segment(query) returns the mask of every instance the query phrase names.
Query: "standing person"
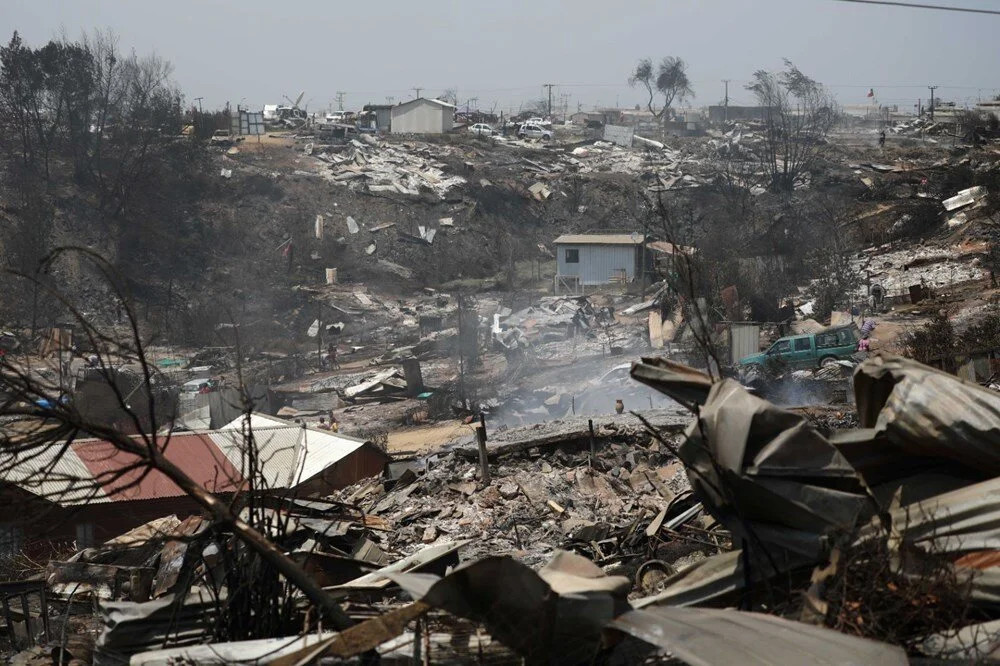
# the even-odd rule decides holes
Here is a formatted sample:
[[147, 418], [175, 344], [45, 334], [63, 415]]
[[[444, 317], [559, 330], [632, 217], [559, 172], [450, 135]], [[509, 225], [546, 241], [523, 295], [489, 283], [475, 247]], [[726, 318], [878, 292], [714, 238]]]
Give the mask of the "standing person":
[[334, 342], [330, 342], [328, 346], [328, 359], [329, 365], [331, 369], [340, 369], [341, 367], [338, 361], [337, 356], [337, 346]]
[[886, 134], [884, 130], [880, 132], [879, 141], [879, 147], [883, 149], [884, 149], [886, 140]]

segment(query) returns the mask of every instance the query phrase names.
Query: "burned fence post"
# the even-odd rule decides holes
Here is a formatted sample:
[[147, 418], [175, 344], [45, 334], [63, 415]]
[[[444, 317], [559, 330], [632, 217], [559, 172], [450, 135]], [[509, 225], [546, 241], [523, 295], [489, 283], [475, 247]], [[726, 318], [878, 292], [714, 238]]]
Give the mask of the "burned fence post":
[[490, 473], [488, 465], [488, 460], [486, 444], [487, 439], [486, 434], [485, 417], [480, 413], [480, 425], [476, 430], [479, 453], [479, 459], [481, 471], [481, 477], [485, 486], [490, 485], [491, 481]]
[[591, 468], [593, 467], [596, 455], [595, 437], [594, 433], [593, 420], [588, 418], [589, 437], [589, 441], [590, 457], [589, 463]]

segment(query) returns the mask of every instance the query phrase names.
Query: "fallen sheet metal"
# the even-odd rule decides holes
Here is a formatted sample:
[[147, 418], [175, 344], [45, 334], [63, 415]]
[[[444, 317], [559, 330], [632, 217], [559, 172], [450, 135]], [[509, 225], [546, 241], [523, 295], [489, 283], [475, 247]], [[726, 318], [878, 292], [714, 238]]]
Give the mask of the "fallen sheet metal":
[[97, 640], [94, 653], [95, 663], [127, 663], [129, 655], [156, 649], [171, 645], [189, 645], [203, 643], [210, 638], [220, 604], [209, 592], [202, 590], [190, 594], [182, 600], [175, 599], [174, 595], [167, 595], [159, 599], [142, 603], [128, 602], [105, 602], [100, 605], [101, 618], [105, 629]]
[[907, 456], [922, 456], [954, 460], [985, 478], [1000, 474], [1000, 394], [905, 358], [877, 353], [855, 369], [854, 384], [860, 426], [885, 435], [888, 443]]
[[942, 204], [946, 210], [950, 212], [974, 203], [985, 197], [987, 192], [985, 186], [977, 186], [959, 191], [956, 195], [950, 198], [943, 200]]
[[[919, 502], [895, 508], [890, 512], [893, 530], [901, 534], [904, 540], [932, 553], [952, 555], [976, 551], [1000, 550], [1000, 476]], [[876, 525], [866, 531], [866, 535], [877, 537], [880, 532]]]
[[400, 373], [396, 369], [391, 368], [376, 374], [369, 379], [356, 385], [348, 387], [344, 390], [344, 395], [350, 398], [367, 392]]
[[749, 393], [736, 381], [727, 379], [713, 385], [696, 422], [689, 427], [686, 440], [679, 450], [693, 488], [708, 510], [729, 529], [736, 544], [743, 542], [753, 551], [759, 546], [778, 546], [792, 552], [814, 557], [822, 553], [825, 536], [835, 533], [846, 533], [875, 513], [877, 507], [857, 472], [848, 461], [804, 416], [775, 406]]
[[713, 382], [707, 374], [689, 367], [661, 357], [650, 358], [642, 358], [640, 363], [633, 364], [630, 374], [632, 378], [656, 389], [683, 404], [689, 406], [705, 404]]
[[694, 666], [715, 666], [733, 664], [770, 666], [776, 664], [811, 664], [823, 666], [869, 664], [884, 666], [909, 664], [906, 654], [900, 647], [847, 635], [828, 629], [792, 621], [777, 616], [726, 609], [655, 607], [626, 613], [609, 622], [609, 626], [667, 651], [672, 656]]
[[423, 549], [388, 566], [341, 585], [325, 588], [331, 591], [343, 594], [354, 591], [369, 590], [380, 590], [390, 586], [393, 582], [389, 574], [412, 572], [421, 572], [433, 568], [438, 569], [443, 572], [447, 567], [458, 563], [457, 551], [469, 542], [468, 540], [436, 544]]
[[611, 619], [627, 608], [625, 598], [632, 583], [624, 576], [608, 576], [594, 563], [576, 554], [559, 552], [547, 565], [537, 572], [509, 557], [488, 557], [460, 567], [443, 578], [426, 575], [392, 574], [393, 580], [422, 602], [460, 617], [484, 623], [491, 635], [520, 654], [531, 657], [533, 663], [574, 664], [590, 661], [599, 646], [600, 630]]
[[746, 588], [771, 577], [811, 565], [812, 560], [791, 555], [781, 558], [758, 558], [752, 565], [748, 582], [744, 568], [744, 554], [739, 549], [708, 557], [668, 577], [662, 584], [664, 589], [655, 595], [632, 601], [633, 608], [641, 608], [652, 605], [666, 605], [675, 606], [728, 605], [739, 601], [739, 593]]
[[337, 634], [327, 633], [263, 639], [175, 647], [148, 651], [133, 655], [128, 663], [132, 666], [175, 666], [179, 664], [219, 664], [250, 663], [263, 665], [281, 663], [285, 657], [300, 655], [304, 650], [326, 645]]

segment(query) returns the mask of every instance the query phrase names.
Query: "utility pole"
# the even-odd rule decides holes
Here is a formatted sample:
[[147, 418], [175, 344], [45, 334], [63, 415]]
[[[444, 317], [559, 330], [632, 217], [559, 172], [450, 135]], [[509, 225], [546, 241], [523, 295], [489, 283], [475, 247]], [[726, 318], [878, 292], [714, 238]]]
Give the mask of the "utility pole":
[[939, 86], [928, 86], [931, 93], [930, 104], [930, 119], [933, 123], [934, 119], [934, 92]]
[[423, 89], [422, 87], [414, 87], [410, 89], [415, 91], [415, 98], [419, 98], [420, 94]]
[[198, 97], [194, 99], [198, 102], [199, 108], [199, 113], [203, 113], [202, 108], [202, 101], [203, 97]]
[[338, 105], [338, 111], [343, 112], [344, 109], [343, 104], [346, 93], [342, 91], [337, 91], [336, 94]]
[[543, 87], [548, 87], [548, 116], [551, 117], [552, 111], [552, 90], [555, 84], [543, 84]]
[[728, 106], [729, 102], [728, 91], [728, 85], [730, 81], [729, 79], [723, 80], [725, 86], [724, 109], [724, 122], [728, 122]]
[[470, 113], [470, 104], [475, 103], [473, 102], [478, 102], [478, 97], [474, 97], [467, 99], [466, 110], [466, 114]]

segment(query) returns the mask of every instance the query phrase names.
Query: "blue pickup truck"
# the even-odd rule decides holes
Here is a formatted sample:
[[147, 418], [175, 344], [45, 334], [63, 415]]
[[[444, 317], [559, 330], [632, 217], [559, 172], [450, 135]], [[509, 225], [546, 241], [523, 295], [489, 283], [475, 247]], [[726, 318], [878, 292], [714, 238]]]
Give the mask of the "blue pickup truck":
[[779, 359], [793, 369], [801, 369], [818, 368], [842, 359], [850, 359], [857, 349], [860, 332], [854, 324], [846, 326], [832, 327], [816, 333], [788, 336], [781, 338], [772, 344], [766, 351], [741, 358], [737, 363], [737, 367], [746, 370], [763, 368], [770, 359]]

